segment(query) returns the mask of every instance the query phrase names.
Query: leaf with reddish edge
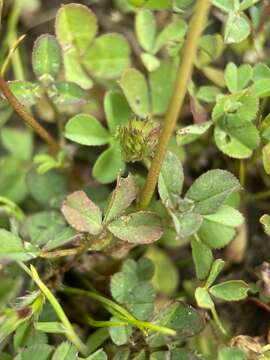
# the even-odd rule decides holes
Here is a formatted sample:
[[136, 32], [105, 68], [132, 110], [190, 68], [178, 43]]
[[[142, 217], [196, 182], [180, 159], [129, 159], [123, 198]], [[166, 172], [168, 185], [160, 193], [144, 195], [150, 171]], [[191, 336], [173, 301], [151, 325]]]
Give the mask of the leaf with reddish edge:
[[91, 234], [96, 235], [100, 233], [102, 229], [102, 215], [101, 211], [87, 196], [83, 191], [77, 191], [66, 197], [61, 210], [69, 225], [75, 229], [80, 232], [86, 232]]
[[151, 212], [142, 211], [123, 216], [115, 220], [108, 225], [108, 229], [118, 238], [125, 241], [135, 244], [147, 244], [152, 243], [160, 239], [162, 235], [162, 231], [161, 224], [159, 217], [155, 214]]
[[105, 216], [105, 224], [110, 222], [122, 214], [125, 209], [129, 207], [131, 203], [135, 200], [137, 193], [137, 187], [133, 176], [130, 174], [125, 178], [118, 177], [116, 187], [114, 191]]

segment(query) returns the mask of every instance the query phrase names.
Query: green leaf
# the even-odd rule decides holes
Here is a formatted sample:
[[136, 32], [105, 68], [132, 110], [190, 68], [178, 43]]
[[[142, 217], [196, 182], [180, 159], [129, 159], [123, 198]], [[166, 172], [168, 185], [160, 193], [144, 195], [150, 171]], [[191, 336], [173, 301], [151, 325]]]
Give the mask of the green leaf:
[[148, 9], [157, 10], [163, 10], [170, 9], [172, 5], [172, 1], [170, 0], [128, 0], [130, 4], [135, 5], [133, 6], [139, 7], [143, 6]]
[[[125, 326], [114, 326], [109, 328], [109, 333], [113, 343], [119, 346], [126, 344], [127, 344], [132, 333], [132, 327], [129, 325]], [[109, 320], [112, 321], [122, 321], [116, 317], [113, 317]]]
[[131, 69], [126, 70], [122, 76], [119, 82], [120, 86], [123, 91], [132, 110], [140, 117], [145, 118], [150, 112], [150, 103], [147, 83], [143, 74], [134, 68], [129, 68]]
[[247, 356], [245, 352], [237, 348], [227, 347], [222, 349], [221, 349], [218, 354], [218, 360], [247, 360]]
[[174, 208], [177, 206], [179, 197], [181, 193], [184, 179], [183, 168], [178, 156], [171, 152], [167, 152], [166, 156], [163, 163], [159, 176], [158, 185], [158, 191], [161, 199], [163, 203], [166, 207]]
[[[67, 331], [64, 326], [61, 322], [37, 322], [33, 324], [35, 325], [34, 326], [37, 331], [39, 331], [47, 333], [63, 334], [67, 333]], [[64, 347], [63, 343], [61, 347], [61, 345], [58, 347], [64, 348]]]
[[42, 211], [44, 212], [39, 212], [28, 217], [25, 221], [22, 226], [21, 232], [24, 238], [30, 238], [32, 244], [36, 246], [41, 248], [46, 251], [51, 250], [68, 243], [73, 240], [76, 234], [74, 230], [66, 226], [65, 220], [58, 212], [52, 211]]
[[93, 170], [93, 177], [101, 183], [105, 184], [113, 182], [117, 177], [117, 176], [123, 172], [125, 168], [125, 164], [122, 158], [121, 150], [118, 144], [114, 143], [106, 150], [99, 156], [94, 165]]
[[66, 164], [66, 153], [63, 151], [59, 151], [56, 156], [52, 156], [46, 153], [40, 153], [34, 156], [33, 163], [38, 165], [37, 170], [38, 174], [44, 174], [49, 171], [53, 169], [61, 169], [65, 168]]
[[24, 200], [27, 194], [27, 188], [25, 179], [26, 173], [26, 169], [24, 165], [18, 160], [12, 157], [2, 157], [0, 160], [0, 195], [9, 199], [18, 204]]
[[151, 98], [152, 110], [153, 114], [159, 115], [163, 115], [167, 110], [172, 93], [174, 88], [177, 69], [177, 62], [162, 61], [158, 69], [150, 73], [149, 77], [149, 81]]
[[214, 86], [201, 86], [198, 90], [196, 94], [196, 98], [207, 103], [213, 103], [215, 102], [217, 97], [220, 93], [220, 91], [218, 87]]
[[166, 359], [175, 360], [199, 360], [199, 357], [198, 357], [194, 354], [184, 349], [180, 349], [176, 348], [168, 351], [158, 351], [151, 354], [149, 360], [168, 360]]
[[[216, 33], [217, 34], [209, 35], [203, 35], [200, 39], [199, 43], [200, 47], [199, 46], [198, 60], [199, 64], [204, 66], [203, 70], [204, 72], [206, 68], [205, 66], [208, 65], [220, 57], [224, 48], [224, 44], [222, 36], [220, 34]], [[207, 68], [209, 69], [213, 69], [214, 71], [214, 68]], [[222, 78], [223, 76], [223, 70], [222, 72]], [[219, 84], [216, 85], [220, 86]], [[211, 77], [208, 78], [211, 79]]]
[[188, 212], [184, 213], [173, 213], [171, 214], [176, 232], [179, 238], [184, 239], [188, 238], [189, 237], [198, 231], [202, 223], [203, 219], [201, 215], [197, 213], [193, 212]]
[[144, 211], [138, 212], [123, 216], [115, 220], [108, 225], [108, 229], [118, 238], [125, 241], [135, 244], [147, 244], [152, 243], [158, 240], [162, 236], [162, 232], [160, 220], [158, 216], [153, 213]]
[[27, 243], [24, 245], [21, 238], [4, 229], [0, 229], [0, 240], [1, 238], [0, 247], [0, 259], [3, 260], [7, 260], [26, 261], [35, 257], [38, 255], [38, 250], [31, 246], [31, 244]]
[[124, 210], [130, 206], [132, 202], [136, 199], [137, 193], [137, 187], [133, 176], [128, 174], [128, 177], [124, 178], [119, 177], [117, 181], [116, 187], [114, 191], [106, 212], [104, 222], [108, 223], [120, 216], [124, 211]]
[[248, 284], [241, 280], [231, 280], [212, 286], [209, 290], [211, 294], [212, 295], [219, 299], [227, 301], [237, 301], [245, 299], [249, 290], [250, 289]]
[[270, 174], [270, 143], [267, 143], [262, 149], [262, 155], [263, 165], [264, 169], [267, 174]]
[[206, 282], [205, 287], [208, 288], [213, 284], [220, 273], [224, 267], [225, 266], [225, 262], [221, 259], [216, 259], [212, 265], [211, 270]]
[[243, 92], [230, 95], [222, 96], [218, 97], [217, 101], [212, 114], [212, 118], [215, 122], [222, 121], [225, 114], [226, 118], [224, 121], [228, 119], [233, 118], [235, 123], [234, 127], [238, 127], [245, 122], [250, 122], [256, 117], [259, 107], [259, 103], [257, 98], [244, 90]]
[[155, 292], [151, 284], [147, 281], [142, 280], [139, 278], [140, 272], [138, 265], [134, 260], [128, 259], [123, 263], [121, 271], [113, 275], [111, 282], [111, 292], [114, 299], [127, 307], [130, 312], [136, 317], [141, 320], [147, 320], [153, 314], [154, 304]]
[[107, 360], [108, 358], [106, 354], [103, 350], [104, 349], [100, 349], [98, 350], [94, 353], [87, 357], [85, 360]]
[[156, 33], [156, 22], [155, 17], [151, 11], [149, 10], [144, 10], [144, 9], [137, 12], [135, 20], [135, 25], [136, 35], [139, 42], [139, 43], [144, 50], [151, 53], [153, 49], [155, 41]]
[[200, 308], [208, 309], [212, 310], [215, 306], [213, 301], [210, 296], [208, 292], [205, 288], [199, 287], [195, 289], [195, 298], [197, 303]]
[[[155, 317], [153, 321], [154, 323], [158, 323], [159, 325], [169, 327], [177, 332], [177, 338], [182, 340], [188, 337], [191, 337], [199, 333], [203, 329], [204, 325], [204, 321], [197, 310], [196, 310], [191, 306], [179, 301], [176, 301], [170, 304], [166, 304], [158, 313]], [[159, 347], [168, 344], [168, 337], [162, 334], [158, 333], [151, 333], [151, 335], [147, 338], [147, 342], [150, 347]]]
[[223, 204], [230, 194], [240, 189], [240, 184], [238, 180], [232, 174], [224, 170], [216, 169], [208, 171], [195, 180], [195, 181], [189, 189], [186, 194], [186, 198], [195, 202], [195, 206], [194, 211], [195, 211], [203, 215], [212, 213], [218, 210], [219, 207]]
[[29, 161], [31, 158], [33, 150], [33, 139], [32, 132], [28, 130], [19, 129], [19, 128], [4, 127], [1, 131], [1, 138], [3, 146], [10, 152], [10, 154], [19, 160], [24, 161]]
[[64, 202], [62, 206], [61, 210], [65, 218], [70, 225], [75, 229], [80, 232], [85, 232], [90, 234], [95, 235], [99, 234], [102, 229], [102, 215], [101, 211], [98, 206], [93, 203], [87, 196], [83, 191], [77, 191], [66, 197]]
[[125, 347], [119, 348], [116, 352], [113, 358], [113, 360], [129, 360], [130, 356], [130, 351], [128, 347], [127, 346]]
[[258, 63], [260, 64], [256, 64], [253, 71], [253, 80], [254, 82], [258, 80], [265, 79], [270, 79], [270, 69], [267, 65], [263, 63]]
[[248, 64], [244, 64], [240, 66], [237, 69], [237, 67], [234, 63], [230, 62], [226, 67], [225, 72], [225, 77], [226, 85], [231, 93], [234, 93], [240, 91], [245, 88], [247, 84], [248, 84], [252, 77], [252, 67]]
[[121, 92], [113, 90], [106, 92], [104, 100], [104, 109], [106, 116], [107, 122], [111, 133], [115, 133], [119, 126], [126, 125], [128, 121], [132, 116], [132, 112], [125, 98]]
[[87, 339], [87, 343], [86, 344], [88, 348], [89, 353], [91, 354], [95, 351], [100, 348], [103, 343], [108, 339], [109, 339], [109, 333], [107, 328], [100, 328], [98, 329], [93, 331]]
[[71, 344], [67, 342], [64, 342], [58, 346], [52, 357], [52, 360], [76, 360], [77, 358], [77, 349]]
[[268, 97], [270, 94], [270, 90], [269, 79], [258, 79], [251, 87], [251, 91], [253, 95], [258, 97], [263, 98]]
[[90, 73], [96, 77], [104, 79], [113, 79], [118, 77], [122, 74], [124, 70], [128, 68], [130, 64], [130, 49], [129, 45], [124, 36], [120, 34], [114, 33], [108, 33], [95, 39], [93, 43], [86, 51], [83, 62], [85, 67]]
[[81, 63], [81, 61], [74, 47], [68, 54], [64, 52], [63, 53], [63, 58], [65, 73], [65, 80], [67, 81], [76, 83], [81, 87], [86, 90], [92, 88], [93, 84], [92, 80]]
[[251, 30], [250, 25], [246, 17], [243, 15], [236, 12], [231, 12], [226, 23], [224, 37], [227, 44], [239, 43], [246, 39], [249, 35]]
[[110, 136], [108, 132], [101, 124], [96, 118], [91, 115], [86, 114], [82, 114], [76, 115], [68, 121], [65, 127], [65, 137], [68, 139], [83, 145], [96, 146], [105, 144], [109, 142]]
[[260, 123], [259, 127], [260, 133], [262, 139], [267, 141], [268, 143], [270, 140], [270, 114], [268, 114]]
[[201, 280], [206, 278], [209, 273], [213, 261], [213, 257], [211, 249], [206, 245], [196, 238], [193, 238], [191, 242], [192, 251], [192, 255], [195, 266], [197, 278]]
[[252, 123], [248, 123], [244, 121], [238, 117], [234, 116], [229, 117], [225, 118], [221, 121], [219, 121], [218, 126], [215, 127], [214, 136], [215, 141], [218, 148], [225, 154], [231, 157], [238, 159], [243, 159], [248, 158], [252, 155], [252, 151], [258, 147], [260, 143], [260, 139], [258, 130]]
[[223, 247], [229, 243], [234, 237], [236, 232], [235, 228], [239, 226], [243, 223], [243, 217], [239, 211], [227, 205], [223, 205], [216, 213], [204, 216], [203, 222], [198, 232], [198, 235], [203, 242], [212, 248], [218, 249]]
[[27, 175], [27, 186], [29, 192], [36, 201], [44, 207], [58, 208], [67, 194], [67, 180], [65, 176], [61, 173], [57, 172], [53, 170], [40, 176], [34, 167]]
[[146, 354], [144, 349], [142, 350], [138, 353], [136, 354], [134, 358], [131, 359], [134, 360], [147, 360]]
[[174, 20], [165, 27], [158, 35], [156, 39], [154, 50], [154, 53], [156, 53], [165, 45], [169, 43], [175, 42], [178, 43], [183, 39], [185, 35], [187, 30], [187, 26], [186, 22], [182, 19], [178, 19]]
[[263, 226], [264, 231], [269, 237], [270, 235], [270, 216], [268, 214], [264, 214], [262, 217], [261, 215], [260, 222]]
[[28, 347], [30, 348], [22, 349], [19, 353], [14, 359], [15, 360], [49, 360], [53, 351], [53, 347], [49, 345], [45, 344], [41, 344], [43, 345], [35, 345]]
[[57, 12], [55, 25], [57, 38], [62, 47], [65, 72], [65, 79], [68, 81], [74, 81], [82, 87], [86, 89], [92, 87], [92, 81], [85, 72], [82, 66], [81, 60], [86, 50], [95, 38], [97, 31], [97, 21], [93, 12], [86, 6], [79, 4], [68, 4], [61, 7]]
[[196, 140], [202, 136], [212, 125], [212, 121], [208, 121], [198, 124], [191, 125], [184, 127], [177, 131], [177, 136], [176, 141], [177, 139], [177, 144], [181, 146], [184, 145], [188, 144]]
[[155, 271], [152, 280], [153, 287], [159, 292], [168, 296], [174, 293], [178, 287], [179, 281], [179, 276], [178, 271], [174, 264], [166, 252], [157, 247], [153, 246], [148, 249], [145, 256], [151, 260], [154, 265]]
[[25, 349], [22, 349], [19, 353], [14, 359], [15, 360], [49, 360], [53, 351], [53, 347], [49, 345], [45, 344], [41, 344], [43, 345], [35, 345]]
[[240, 11], [244, 11], [249, 8], [253, 5], [257, 3], [257, 2], [261, 0], [242, 0], [240, 5], [239, 8]]
[[229, 12], [236, 10], [236, 1], [234, 0], [211, 0], [211, 2], [212, 4], [225, 12], [231, 13]]
[[48, 337], [46, 333], [36, 331], [36, 330], [32, 324], [32, 319], [29, 319], [21, 324], [16, 330], [14, 334], [13, 339], [14, 348], [17, 352], [20, 348], [25, 347], [27, 347], [35, 345], [46, 344], [48, 343]]
[[39, 81], [44, 82], [44, 84], [48, 84], [55, 80], [59, 73], [62, 60], [61, 51], [60, 45], [54, 36], [47, 34], [43, 34], [37, 39], [34, 45], [32, 57], [32, 64], [34, 72]]
[[64, 81], [62, 82], [54, 83], [49, 94], [52, 99], [53, 102], [57, 105], [80, 105], [84, 104], [88, 102], [88, 98], [87, 94], [80, 86], [73, 82]]
[[137, 263], [137, 275], [139, 280], [145, 281], [149, 281], [153, 278], [155, 270], [155, 266], [153, 262], [147, 257], [141, 257]]
[[9, 80], [8, 85], [11, 91], [20, 103], [21, 103], [26, 106], [32, 106], [36, 104], [37, 102], [41, 97], [41, 91], [39, 85], [37, 84], [26, 81], [14, 80], [16, 81], [10, 81]]
[[141, 55], [141, 59], [147, 70], [150, 72], [154, 71], [159, 68], [160, 64], [160, 63], [159, 59], [155, 56], [151, 54], [147, 53], [142, 53]]

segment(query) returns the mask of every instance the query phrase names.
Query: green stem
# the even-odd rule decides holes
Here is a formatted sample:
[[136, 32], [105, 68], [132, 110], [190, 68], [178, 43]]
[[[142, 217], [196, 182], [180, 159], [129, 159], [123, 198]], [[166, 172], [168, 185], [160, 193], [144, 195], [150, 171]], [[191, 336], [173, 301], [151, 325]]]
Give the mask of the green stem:
[[1, 68], [1, 75], [3, 78], [5, 74], [9, 67], [10, 63], [12, 60], [17, 49], [21, 42], [25, 39], [26, 35], [23, 35], [19, 37], [10, 48], [10, 50], [6, 58], [5, 59], [3, 64]]
[[[17, 38], [17, 26], [23, 5], [24, 1], [22, 0], [15, 0], [13, 8], [10, 16], [10, 20], [8, 26], [8, 30], [7, 41], [9, 49], [10, 50], [12, 49]], [[18, 49], [14, 53], [11, 60], [14, 73], [16, 80], [25, 80], [24, 70], [23, 67], [20, 54]]]
[[78, 336], [75, 332], [70, 322], [61, 306], [56, 298], [53, 294], [40, 278], [34, 266], [30, 265], [30, 269], [26, 266], [20, 262], [20, 264], [23, 268], [33, 280], [50, 303], [55, 311], [58, 317], [67, 331], [65, 334], [69, 341], [74, 344], [74, 345], [83, 355], [87, 355], [87, 348], [82, 342]]
[[114, 327], [127, 326], [128, 324], [127, 322], [113, 321], [99, 321], [95, 320], [87, 315], [86, 314], [85, 319], [87, 323], [87, 324], [93, 327]]
[[227, 333], [220, 320], [216, 310], [214, 306], [211, 310], [212, 315], [215, 322], [219, 329], [223, 335], [227, 335]]
[[[175, 336], [176, 332], [172, 329], [152, 323], [138, 320], [132, 315], [124, 308], [111, 300], [106, 298], [101, 295], [91, 291], [84, 290], [68, 287], [66, 287], [62, 290], [66, 293], [76, 294], [88, 297], [97, 301], [103, 304], [106, 309], [114, 315], [122, 320], [127, 322], [143, 331], [143, 329], [147, 329], [165, 334], [171, 336]], [[111, 308], [114, 311], [110, 311]]]
[[240, 159], [242, 160], [239, 160], [239, 180], [242, 187], [246, 186], [245, 185], [246, 171], [245, 164], [244, 160]]
[[183, 52], [177, 75], [175, 88], [164, 121], [164, 123], [155, 154], [140, 198], [139, 205], [139, 209], [145, 209], [149, 204], [155, 190], [163, 160], [165, 156], [169, 143], [171, 137], [174, 131], [185, 97], [196, 57], [200, 37], [207, 20], [208, 15], [211, 5], [209, 0], [197, 0], [195, 6], [194, 14], [191, 19]]
[[136, 320], [127, 310], [118, 304], [109, 299], [108, 299], [97, 293], [92, 291], [84, 290], [70, 287], [66, 287], [62, 290], [66, 293], [76, 294], [79, 295], [87, 297], [97, 301], [103, 304], [112, 308], [127, 319], [130, 320]]
[[40, 125], [31, 114], [24, 105], [21, 104], [16, 97], [9, 88], [5, 80], [0, 76], [0, 89], [3, 94], [9, 103], [12, 107], [24, 121], [27, 124], [50, 146], [52, 151], [57, 153], [60, 149], [59, 145], [55, 140], [47, 131], [47, 130]]

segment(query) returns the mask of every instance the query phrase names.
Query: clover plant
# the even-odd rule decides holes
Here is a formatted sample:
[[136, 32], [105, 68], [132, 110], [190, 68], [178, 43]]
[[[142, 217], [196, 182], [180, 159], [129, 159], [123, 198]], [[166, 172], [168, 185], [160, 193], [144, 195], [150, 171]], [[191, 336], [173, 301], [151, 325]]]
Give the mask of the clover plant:
[[270, 301], [270, 211], [269, 207], [270, 141], [270, 69], [268, 45], [270, 2], [257, 0], [124, 0], [57, 3], [37, 0], [14, 0], [0, 3], [1, 34], [0, 69], [0, 360], [169, 360], [227, 360], [270, 359], [269, 315]]

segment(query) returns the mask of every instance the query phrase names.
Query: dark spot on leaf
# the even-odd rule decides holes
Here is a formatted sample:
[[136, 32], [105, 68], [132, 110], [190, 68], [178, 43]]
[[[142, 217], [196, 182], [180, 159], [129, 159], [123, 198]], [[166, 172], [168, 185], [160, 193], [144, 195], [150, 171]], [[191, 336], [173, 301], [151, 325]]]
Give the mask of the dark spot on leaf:
[[21, 309], [17, 311], [18, 317], [20, 319], [24, 319], [28, 317], [32, 314], [32, 310], [30, 307], [28, 308]]
[[229, 135], [226, 135], [225, 138], [225, 143], [228, 144], [231, 142], [231, 139]]

